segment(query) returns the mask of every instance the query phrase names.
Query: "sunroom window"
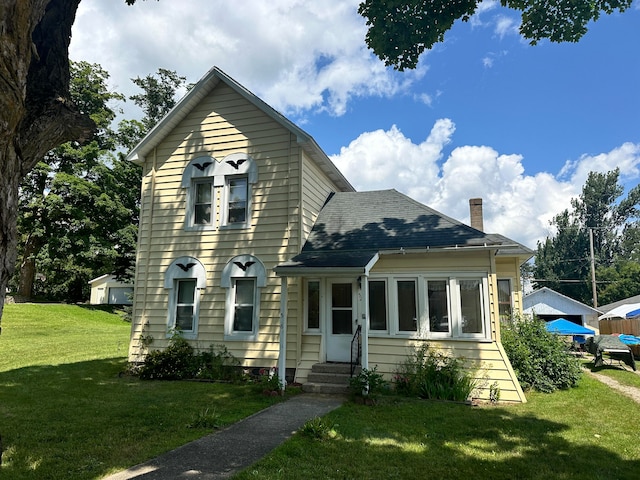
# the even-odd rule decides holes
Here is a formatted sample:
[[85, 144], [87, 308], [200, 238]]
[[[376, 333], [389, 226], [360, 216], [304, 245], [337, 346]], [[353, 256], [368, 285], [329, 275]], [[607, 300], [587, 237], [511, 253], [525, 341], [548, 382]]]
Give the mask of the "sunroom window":
[[417, 315], [416, 282], [415, 280], [398, 280], [397, 285], [398, 326], [400, 332], [414, 332], [418, 330], [417, 319], [418, 315]]

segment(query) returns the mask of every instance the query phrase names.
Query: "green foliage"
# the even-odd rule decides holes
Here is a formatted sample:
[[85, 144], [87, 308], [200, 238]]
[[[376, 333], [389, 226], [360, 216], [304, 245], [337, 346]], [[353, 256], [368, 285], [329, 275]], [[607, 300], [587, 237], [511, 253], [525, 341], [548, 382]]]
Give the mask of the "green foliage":
[[349, 385], [352, 395], [356, 396], [369, 397], [373, 398], [383, 391], [388, 383], [384, 380], [383, 375], [377, 372], [377, 365], [372, 369], [362, 369], [358, 375], [350, 378]]
[[201, 352], [198, 356], [197, 362], [199, 366], [196, 376], [196, 378], [235, 382], [243, 380], [243, 372], [240, 366], [240, 361], [229, 351], [225, 345], [212, 345], [208, 351]]
[[581, 376], [581, 369], [580, 362], [570, 354], [565, 340], [560, 336], [549, 333], [546, 329], [544, 322], [537, 319], [521, 319], [510, 324], [502, 326], [502, 343], [522, 388], [526, 390], [535, 390], [546, 393], [552, 392], [559, 389], [565, 389], [577, 386]]
[[423, 344], [415, 348], [414, 352], [404, 362], [400, 364], [396, 372], [394, 380], [397, 393], [409, 396], [417, 396], [421, 398], [460, 401], [466, 401], [471, 395], [476, 386], [476, 382], [471, 372], [465, 368], [464, 360], [450, 356], [440, 351], [432, 350], [428, 344]]
[[323, 441], [335, 438], [336, 434], [335, 429], [336, 425], [328, 420], [317, 416], [312, 419], [307, 421], [300, 430], [301, 434], [310, 438]]
[[[244, 375], [238, 359], [230, 353], [225, 345], [213, 345], [206, 351], [196, 353], [193, 347], [181, 336], [179, 331], [175, 331], [169, 342], [169, 346], [163, 350], [155, 350], [148, 353], [142, 366], [137, 370], [141, 379], [152, 380], [202, 379], [229, 382], [239, 382], [244, 380]], [[147, 335], [145, 344], [147, 348], [154, 338]]]
[[282, 392], [283, 386], [280, 380], [276, 369], [271, 369], [265, 368], [260, 370], [260, 374], [258, 380], [259, 386], [263, 392]]
[[220, 428], [221, 424], [221, 419], [215, 408], [211, 412], [208, 407], [203, 410], [200, 410], [194, 417], [192, 421], [187, 424], [187, 428], [191, 428], [195, 429], [199, 428], [206, 429], [215, 429]]
[[155, 350], [148, 353], [142, 366], [139, 371], [140, 378], [146, 380], [177, 380], [189, 378], [195, 378], [198, 368], [197, 360], [192, 346], [181, 336], [176, 334], [170, 339], [169, 346], [163, 350]]
[[[367, 19], [368, 31], [366, 37], [366, 43], [385, 64], [400, 70], [416, 68], [420, 55], [435, 44], [444, 40], [444, 35], [457, 20], [468, 21], [475, 12], [480, 0], [363, 0], [359, 6], [358, 13]], [[534, 45], [543, 38], [555, 42], [578, 42], [587, 31], [588, 22], [597, 20], [602, 13], [609, 14], [616, 10], [623, 12], [631, 6], [633, 0], [501, 0], [501, 5], [521, 12], [520, 34]]]
[[638, 265], [638, 247], [636, 241], [640, 238], [638, 218], [640, 214], [640, 186], [633, 187], [623, 199], [623, 188], [619, 183], [619, 169], [605, 173], [590, 172], [579, 198], [571, 200], [572, 207], [555, 216], [551, 223], [556, 231], [555, 235], [538, 244], [534, 272], [536, 288], [545, 286], [586, 304], [592, 304], [591, 270], [590, 265], [590, 231], [592, 231], [596, 273], [599, 288], [605, 296], [599, 303], [613, 302], [640, 293], [640, 287], [635, 274]]

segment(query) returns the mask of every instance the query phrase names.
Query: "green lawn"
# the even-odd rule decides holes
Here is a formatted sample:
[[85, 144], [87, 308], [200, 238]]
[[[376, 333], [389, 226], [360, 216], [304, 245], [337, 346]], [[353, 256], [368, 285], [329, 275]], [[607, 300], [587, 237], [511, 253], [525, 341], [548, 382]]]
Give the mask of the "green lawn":
[[0, 479], [94, 479], [139, 463], [211, 432], [213, 428], [190, 428], [208, 413], [209, 421], [221, 426], [234, 422], [268, 406], [274, 401], [257, 393], [254, 387], [192, 382], [142, 382], [136, 378], [120, 375], [126, 365], [126, 354], [130, 327], [116, 315], [77, 306], [21, 304], [5, 306], [0, 338], [0, 429], [4, 450]]
[[[251, 387], [191, 382], [143, 382], [131, 377], [119, 375], [125, 368], [129, 326], [115, 315], [76, 306], [42, 305], [9, 305], [5, 307], [0, 347], [0, 429], [5, 449], [0, 479], [95, 479], [131, 466], [211, 432], [212, 428], [191, 428], [207, 411], [218, 426], [228, 424], [266, 407], [273, 401]], [[634, 479], [640, 477], [640, 405], [586, 375], [577, 388], [549, 395], [529, 393], [527, 404], [472, 407], [453, 403], [412, 400], [387, 395], [374, 407], [348, 403], [321, 420], [332, 432], [322, 441], [299, 433], [257, 464], [238, 475], [239, 479], [423, 479]], [[613, 374], [636, 374], [621, 371]]]
[[238, 475], [239, 479], [423, 479], [603, 479], [640, 479], [640, 406], [595, 380], [585, 376], [577, 388], [552, 394], [528, 394], [529, 402], [523, 405], [471, 407], [452, 403], [399, 399], [395, 397], [384, 397], [379, 405], [371, 407], [349, 404], [323, 418], [326, 425], [333, 426], [333, 438], [318, 440], [300, 433], [260, 462]]

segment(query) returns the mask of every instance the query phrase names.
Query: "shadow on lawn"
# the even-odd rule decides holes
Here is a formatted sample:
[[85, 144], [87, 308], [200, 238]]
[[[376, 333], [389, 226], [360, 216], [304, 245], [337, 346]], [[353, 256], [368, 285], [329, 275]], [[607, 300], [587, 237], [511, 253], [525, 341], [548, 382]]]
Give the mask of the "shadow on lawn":
[[[313, 449], [314, 458], [331, 458], [312, 478], [423, 478], [448, 479], [571, 479], [575, 478], [604, 479], [635, 479], [640, 471], [640, 459], [627, 460], [607, 446], [607, 431], [595, 441], [594, 433], [586, 427], [584, 440], [569, 441], [562, 436], [571, 426], [520, 413], [518, 407], [496, 407], [473, 409], [461, 406], [433, 403], [420, 409], [419, 418], [408, 418], [400, 405], [396, 420], [406, 427], [390, 432], [376, 431], [377, 413], [372, 411], [373, 417], [367, 418], [367, 412], [362, 413], [356, 408], [344, 410], [331, 418], [337, 424], [338, 438], [325, 442], [303, 441], [302, 450]], [[341, 429], [341, 415], [350, 416], [348, 432]], [[282, 465], [268, 465], [269, 472], [274, 474]], [[296, 453], [292, 451], [283, 455], [295, 457]], [[381, 421], [388, 424], [389, 417]]]
[[205, 410], [214, 413], [217, 425], [221, 427], [252, 414], [277, 401], [259, 394], [253, 385], [234, 385], [196, 382], [142, 381], [135, 377], [120, 375], [127, 363], [125, 358], [113, 358], [51, 366], [36, 366], [0, 372], [0, 431], [4, 445], [3, 463], [0, 467], [0, 479], [34, 479], [63, 480], [100, 478], [114, 469], [123, 469], [212, 432], [214, 427], [190, 426]]

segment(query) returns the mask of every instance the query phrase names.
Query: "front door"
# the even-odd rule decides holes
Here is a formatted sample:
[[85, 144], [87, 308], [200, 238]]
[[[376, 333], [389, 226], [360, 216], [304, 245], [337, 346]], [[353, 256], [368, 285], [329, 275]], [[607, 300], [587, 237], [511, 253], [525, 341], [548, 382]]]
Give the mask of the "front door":
[[354, 309], [356, 304], [354, 283], [346, 280], [335, 280], [329, 282], [329, 289], [327, 314], [327, 361], [340, 362], [349, 362], [351, 357], [350, 346], [354, 331], [356, 316]]

